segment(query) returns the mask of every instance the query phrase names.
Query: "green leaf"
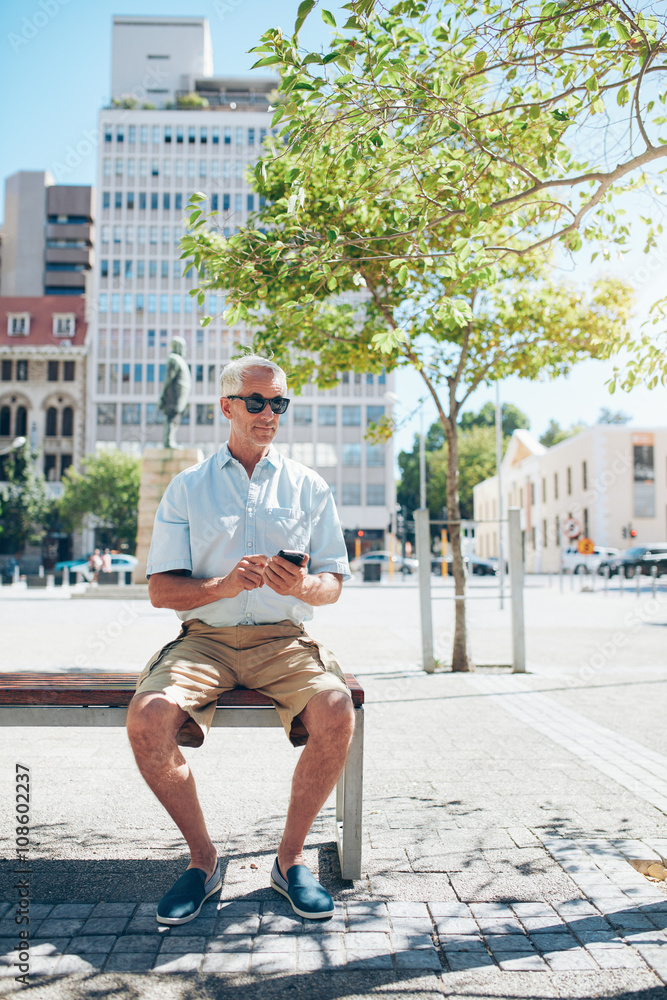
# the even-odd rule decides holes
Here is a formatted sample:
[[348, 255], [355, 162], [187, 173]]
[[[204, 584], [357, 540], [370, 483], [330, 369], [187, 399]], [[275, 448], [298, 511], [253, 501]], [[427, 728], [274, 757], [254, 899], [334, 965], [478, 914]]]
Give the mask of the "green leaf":
[[335, 19], [333, 15], [329, 10], [323, 9], [321, 14], [323, 22], [333, 27], [337, 27]]
[[484, 66], [486, 62], [487, 56], [486, 51], [480, 51], [475, 55], [474, 62], [474, 67], [476, 71], [480, 71]]
[[316, 0], [302, 0], [298, 8], [294, 29], [294, 35], [298, 35], [299, 32], [308, 15], [315, 5]]
[[336, 277], [332, 275], [327, 281], [327, 288], [331, 291], [335, 291], [338, 285]]
[[408, 278], [408, 269], [407, 265], [403, 264], [399, 269], [397, 275], [397, 279], [400, 286], [403, 287], [407, 284]]
[[201, 327], [205, 327], [208, 326], [211, 322], [211, 318], [210, 316], [206, 316], [202, 318], [200, 323]]
[[615, 23], [615, 27], [617, 34], [621, 40], [625, 41], [630, 40], [631, 34], [625, 22], [619, 19]]

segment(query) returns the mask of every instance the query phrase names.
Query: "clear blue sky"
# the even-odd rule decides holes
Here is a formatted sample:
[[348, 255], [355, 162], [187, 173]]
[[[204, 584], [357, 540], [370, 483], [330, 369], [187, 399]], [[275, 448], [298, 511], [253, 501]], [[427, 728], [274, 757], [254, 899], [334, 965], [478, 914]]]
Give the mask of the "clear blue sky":
[[[111, 19], [114, 14], [193, 15], [209, 18], [217, 74], [247, 73], [255, 58], [247, 53], [265, 29], [278, 25], [291, 32], [298, 3], [286, 0], [206, 0], [192, 7], [180, 0], [145, 0], [141, 3], [125, 2], [120, 7], [105, 0], [16, 0], [0, 4], [0, 92], [4, 95], [2, 143], [0, 147], [0, 180], [20, 169], [45, 169], [67, 161], [68, 151], [96, 128], [98, 109], [109, 101]], [[666, 391], [635, 390], [632, 394], [609, 396], [605, 385], [612, 366], [591, 361], [578, 367], [569, 379], [537, 384], [509, 380], [502, 388], [503, 399], [521, 407], [530, 417], [533, 431], [540, 435], [552, 417], [565, 426], [578, 421], [594, 422], [601, 406], [623, 409], [633, 416], [633, 425], [665, 425]], [[615, 269], [637, 284], [640, 318], [651, 301], [663, 292], [667, 263], [653, 262], [654, 271], [643, 274], [644, 257], [638, 252]], [[398, 376], [398, 415], [401, 419], [413, 410], [422, 392], [418, 375], [408, 373]], [[62, 182], [92, 184], [95, 178], [95, 153], [72, 159]], [[317, 10], [308, 19], [301, 35], [303, 44], [312, 47], [326, 44], [331, 30], [324, 25]], [[418, 416], [404, 426], [397, 437], [398, 448], [409, 447], [420, 422]], [[477, 409], [493, 396], [493, 390], [481, 389], [472, 399], [469, 407]], [[591, 269], [582, 265], [573, 276], [582, 283], [590, 279]], [[424, 409], [427, 426], [436, 414], [429, 405]], [[343, 5], [331, 2], [326, 6], [336, 13]], [[667, 241], [663, 245], [667, 261]]]

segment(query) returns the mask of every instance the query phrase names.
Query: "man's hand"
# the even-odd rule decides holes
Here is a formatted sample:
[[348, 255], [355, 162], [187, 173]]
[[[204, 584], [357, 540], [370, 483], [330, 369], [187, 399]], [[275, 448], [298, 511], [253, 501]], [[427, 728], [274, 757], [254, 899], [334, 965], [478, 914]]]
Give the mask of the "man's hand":
[[221, 596], [229, 598], [237, 596], [244, 591], [255, 589], [264, 585], [265, 579], [265, 573], [269, 560], [265, 555], [251, 555], [242, 558], [230, 572], [223, 579], [221, 588], [223, 592]]
[[291, 562], [279, 556], [274, 556], [269, 559], [264, 576], [264, 582], [277, 593], [283, 596], [293, 596], [302, 598], [304, 594], [304, 583], [308, 577], [307, 564], [309, 560], [307, 553], [301, 566], [297, 566]]

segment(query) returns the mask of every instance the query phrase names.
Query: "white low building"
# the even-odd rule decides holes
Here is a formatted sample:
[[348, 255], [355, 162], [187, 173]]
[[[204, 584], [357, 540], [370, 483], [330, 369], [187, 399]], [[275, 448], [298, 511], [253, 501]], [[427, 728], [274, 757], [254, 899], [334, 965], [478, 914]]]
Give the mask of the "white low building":
[[[530, 572], [558, 571], [562, 551], [572, 537], [590, 538], [596, 546], [623, 548], [636, 544], [664, 541], [667, 537], [667, 428], [638, 429], [621, 426], [598, 424], [547, 450], [526, 430], [516, 430], [512, 436], [501, 465], [502, 503], [501, 518], [506, 518], [509, 506], [521, 508], [526, 570]], [[495, 475], [473, 489], [477, 555], [484, 558], [497, 557], [499, 550], [499, 510], [498, 479]], [[507, 556], [507, 528], [503, 524], [503, 547]]]

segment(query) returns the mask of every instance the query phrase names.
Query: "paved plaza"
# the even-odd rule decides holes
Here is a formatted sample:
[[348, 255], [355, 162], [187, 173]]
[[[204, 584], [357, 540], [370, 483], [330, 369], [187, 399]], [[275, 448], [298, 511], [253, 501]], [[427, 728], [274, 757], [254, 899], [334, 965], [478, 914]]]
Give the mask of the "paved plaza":
[[[124, 733], [119, 730], [4, 730], [2, 740], [2, 787], [12, 795], [15, 762], [30, 766], [32, 797], [30, 986], [15, 983], [16, 907], [14, 835], [9, 810], [3, 810], [3, 884], [0, 920], [1, 992], [29, 989], [35, 997], [281, 997], [590, 997], [667, 998], [667, 883], [650, 882], [629, 863], [667, 856], [667, 752], [665, 748], [667, 590], [588, 592], [542, 578], [528, 578], [525, 598], [529, 673], [513, 676], [505, 665], [511, 661], [509, 604], [500, 610], [494, 581], [472, 581], [470, 616], [475, 673], [424, 675], [419, 668], [418, 591], [410, 579], [383, 586], [348, 584], [338, 605], [320, 609], [309, 630], [336, 650], [344, 670], [356, 672], [366, 691], [366, 729], [363, 878], [355, 883], [341, 881], [334, 839], [333, 802], [327, 805], [310, 834], [306, 859], [337, 901], [334, 919], [318, 924], [300, 920], [268, 886], [296, 755], [280, 730], [213, 730], [202, 749], [185, 751], [195, 771], [204, 811], [223, 863], [223, 889], [191, 924], [169, 929], [155, 923], [155, 903], [188, 863], [179, 836], [138, 775]], [[136, 594], [96, 599], [1, 592], [0, 605], [6, 668], [137, 670], [176, 631], [172, 612], [154, 609]], [[445, 663], [451, 641], [451, 583], [438, 581], [432, 594], [437, 658]]]

